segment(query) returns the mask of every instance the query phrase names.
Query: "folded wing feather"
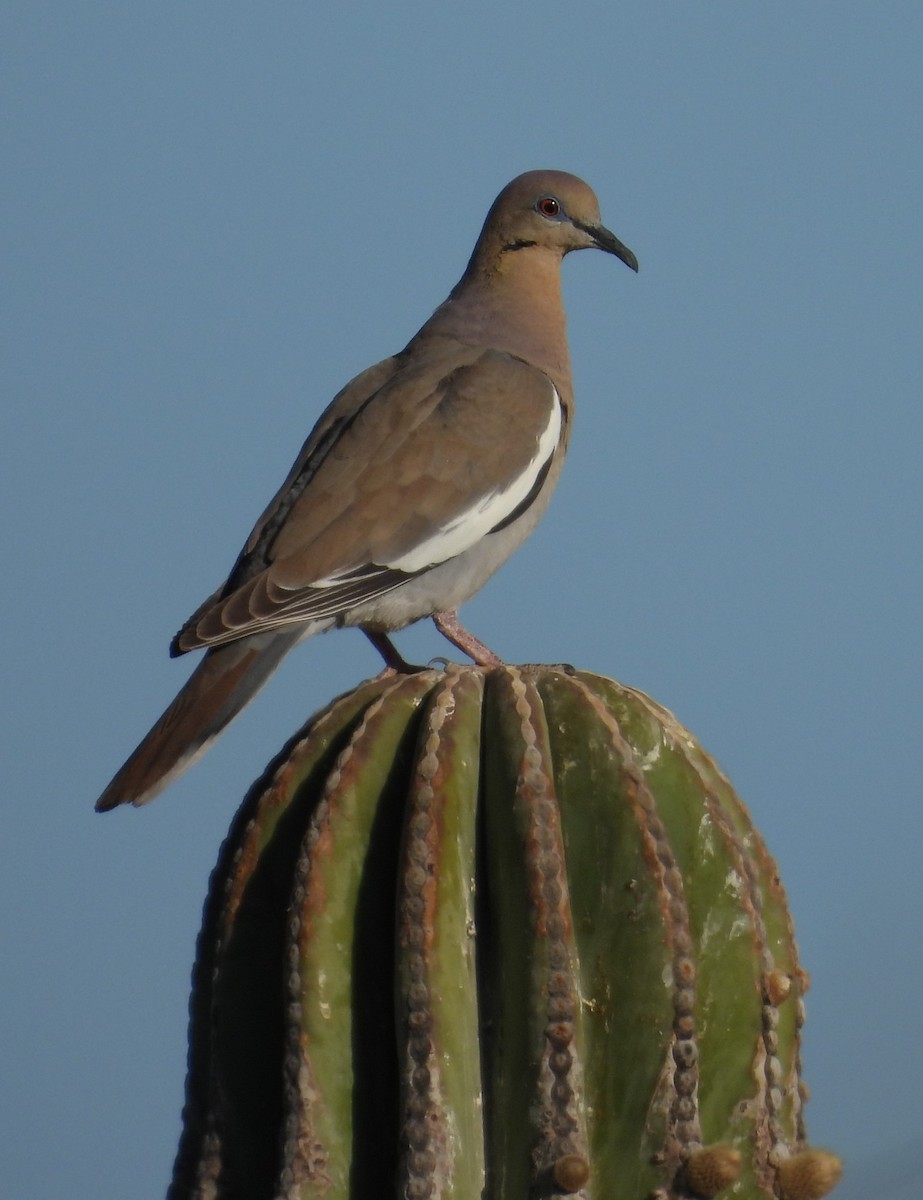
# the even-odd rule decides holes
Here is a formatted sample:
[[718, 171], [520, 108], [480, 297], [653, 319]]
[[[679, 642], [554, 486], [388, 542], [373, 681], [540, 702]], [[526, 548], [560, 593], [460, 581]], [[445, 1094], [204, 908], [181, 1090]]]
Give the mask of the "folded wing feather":
[[[227, 583], [196, 612], [173, 642], [177, 651], [219, 644], [291, 623], [329, 619], [398, 588], [416, 576], [468, 550], [527, 506], [561, 439], [563, 418], [560, 399], [550, 377], [523, 361], [499, 351], [457, 346], [454, 354], [394, 368], [395, 359], [366, 373], [373, 387], [369, 396], [341, 394], [318, 424], [281, 491], [263, 515]], [[517, 437], [507, 436], [512, 423]]]

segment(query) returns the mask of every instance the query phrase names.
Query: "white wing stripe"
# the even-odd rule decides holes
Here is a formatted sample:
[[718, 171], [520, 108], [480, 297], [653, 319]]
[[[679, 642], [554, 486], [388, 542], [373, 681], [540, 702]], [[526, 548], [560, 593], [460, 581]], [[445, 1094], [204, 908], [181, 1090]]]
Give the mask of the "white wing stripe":
[[560, 397], [552, 383], [553, 401], [548, 425], [539, 440], [536, 453], [522, 474], [512, 481], [505, 489], [489, 492], [470, 508], [455, 517], [435, 533], [399, 559], [382, 565], [411, 574], [439, 564], [467, 551], [512, 513], [529, 495], [536, 482], [558, 445], [562, 424], [562, 411]]

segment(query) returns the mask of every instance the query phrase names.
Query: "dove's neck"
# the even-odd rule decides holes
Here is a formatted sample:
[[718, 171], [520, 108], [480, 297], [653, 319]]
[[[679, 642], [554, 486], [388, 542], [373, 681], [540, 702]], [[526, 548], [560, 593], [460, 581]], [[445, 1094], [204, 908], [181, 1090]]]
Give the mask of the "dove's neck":
[[570, 366], [560, 277], [561, 255], [536, 245], [489, 254], [474, 254], [462, 279], [420, 332], [423, 337], [447, 336], [471, 345], [481, 345], [514, 354], [549, 374], [560, 388], [562, 384], [570, 391]]

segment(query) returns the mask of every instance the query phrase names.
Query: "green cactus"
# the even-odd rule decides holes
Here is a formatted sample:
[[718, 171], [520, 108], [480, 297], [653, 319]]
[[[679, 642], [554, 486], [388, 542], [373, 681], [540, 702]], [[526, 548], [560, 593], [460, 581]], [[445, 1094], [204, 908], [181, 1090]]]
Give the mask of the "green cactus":
[[249, 792], [212, 877], [194, 978], [185, 1124], [170, 1194], [172, 1200], [378, 1200], [524, 1200], [570, 1193], [586, 1200], [646, 1200], [725, 1194], [741, 1199], [817, 1200], [837, 1183], [839, 1160], [806, 1145], [799, 1054], [806, 975], [799, 967], [792, 926], [776, 866], [727, 780], [676, 718], [641, 693], [600, 677], [562, 667], [453, 668], [370, 680], [317, 715]]

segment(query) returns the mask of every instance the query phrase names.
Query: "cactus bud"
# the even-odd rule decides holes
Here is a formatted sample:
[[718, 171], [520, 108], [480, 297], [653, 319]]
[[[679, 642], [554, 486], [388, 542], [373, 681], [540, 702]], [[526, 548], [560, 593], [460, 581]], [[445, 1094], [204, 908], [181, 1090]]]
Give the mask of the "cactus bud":
[[552, 1170], [552, 1175], [555, 1186], [561, 1193], [572, 1194], [577, 1192], [587, 1183], [590, 1174], [589, 1165], [583, 1157], [571, 1154], [564, 1156], [556, 1161]]
[[739, 1151], [726, 1143], [718, 1143], [693, 1151], [685, 1165], [685, 1181], [690, 1190], [697, 1196], [709, 1200], [737, 1180], [740, 1176], [742, 1159]]
[[792, 1155], [781, 1163], [778, 1170], [781, 1200], [821, 1200], [835, 1187], [842, 1174], [842, 1162], [836, 1155], [821, 1149], [808, 1149]]

